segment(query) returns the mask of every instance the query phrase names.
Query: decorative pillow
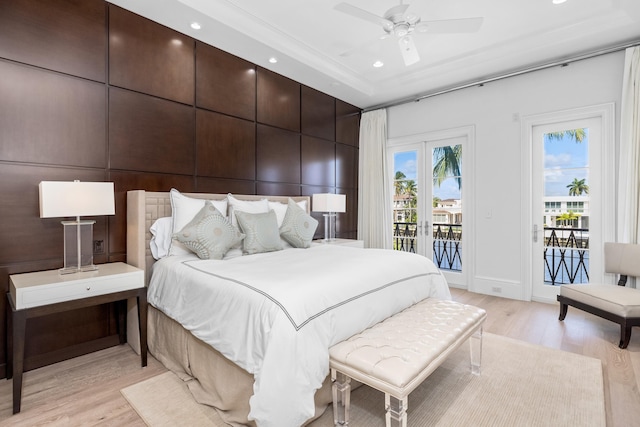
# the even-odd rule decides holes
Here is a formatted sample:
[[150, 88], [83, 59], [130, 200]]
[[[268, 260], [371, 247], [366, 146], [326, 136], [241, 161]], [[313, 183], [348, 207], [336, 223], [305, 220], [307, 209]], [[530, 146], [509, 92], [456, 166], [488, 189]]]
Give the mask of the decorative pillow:
[[[278, 227], [281, 227], [288, 208], [288, 203], [273, 202], [269, 201], [268, 204], [270, 209], [275, 211], [277, 218], [278, 223]], [[307, 200], [303, 200], [296, 203], [301, 208], [306, 212], [307, 210]]]
[[[183, 229], [203, 207], [205, 203], [205, 199], [192, 198], [184, 195], [175, 189], [170, 189], [170, 198], [172, 209], [172, 216], [173, 220], [172, 227], [172, 233], [174, 234]], [[191, 252], [179, 242], [172, 241], [169, 251], [169, 255], [183, 255]], [[211, 200], [213, 206], [224, 216], [226, 216], [227, 208], [227, 199], [222, 200]]]
[[246, 235], [243, 244], [243, 252], [246, 254], [252, 254], [282, 250], [283, 249], [277, 224], [276, 213], [272, 210], [266, 213], [261, 213], [253, 214], [241, 211], [236, 211], [236, 217], [241, 230]]
[[265, 213], [269, 212], [269, 205], [267, 199], [258, 200], [254, 201], [245, 201], [236, 199], [230, 192], [227, 196], [227, 198], [229, 205], [229, 215], [234, 226], [238, 224], [235, 213], [239, 211], [250, 213]]
[[309, 248], [318, 225], [318, 221], [306, 213], [307, 212], [303, 209], [291, 199], [289, 199], [287, 211], [280, 229], [280, 235], [283, 239], [294, 247], [299, 248]]
[[206, 201], [204, 206], [186, 226], [179, 233], [174, 233], [173, 237], [195, 253], [202, 259], [222, 259], [230, 248], [234, 245], [238, 243], [244, 238], [244, 234], [240, 233], [237, 228], [232, 225], [229, 220], [220, 213], [214, 206], [211, 201]]
[[153, 258], [158, 260], [168, 255], [172, 238], [172, 217], [161, 217], [154, 222], [150, 228], [150, 232], [152, 236], [150, 240], [150, 247]]

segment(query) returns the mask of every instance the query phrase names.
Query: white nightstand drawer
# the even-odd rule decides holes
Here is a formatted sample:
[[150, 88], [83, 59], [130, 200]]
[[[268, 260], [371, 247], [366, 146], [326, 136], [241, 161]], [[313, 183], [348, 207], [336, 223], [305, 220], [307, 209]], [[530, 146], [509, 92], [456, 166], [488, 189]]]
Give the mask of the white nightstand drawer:
[[144, 287], [144, 271], [123, 263], [99, 264], [99, 270], [62, 275], [55, 271], [49, 271], [10, 275], [10, 288], [12, 299], [17, 310], [95, 296]]

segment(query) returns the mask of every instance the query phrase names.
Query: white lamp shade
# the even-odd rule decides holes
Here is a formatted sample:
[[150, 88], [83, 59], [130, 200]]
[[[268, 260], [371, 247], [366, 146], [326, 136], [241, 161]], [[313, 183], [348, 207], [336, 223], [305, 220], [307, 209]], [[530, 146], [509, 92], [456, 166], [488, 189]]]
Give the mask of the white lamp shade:
[[319, 194], [313, 194], [312, 199], [312, 207], [314, 212], [338, 212], [342, 213], [346, 212], [346, 195], [342, 194], [324, 193]]
[[113, 182], [85, 182], [75, 181], [71, 182], [57, 181], [42, 181], [39, 185], [40, 218], [92, 216], [115, 214], [114, 186]]

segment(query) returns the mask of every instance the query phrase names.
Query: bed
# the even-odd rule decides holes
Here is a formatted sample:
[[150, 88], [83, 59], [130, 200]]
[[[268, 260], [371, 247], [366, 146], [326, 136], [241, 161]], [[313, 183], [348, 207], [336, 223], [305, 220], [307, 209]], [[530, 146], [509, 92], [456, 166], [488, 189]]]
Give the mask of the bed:
[[[137, 190], [127, 194], [127, 262], [145, 270], [150, 306], [148, 332], [149, 351], [168, 368], [189, 382], [189, 388], [197, 401], [214, 406], [226, 422], [232, 425], [300, 426], [319, 416], [331, 401], [328, 374], [329, 347], [428, 297], [449, 299], [450, 295], [445, 278], [427, 258], [401, 252], [317, 244], [305, 249], [294, 248], [216, 260], [203, 260], [192, 254], [179, 254], [156, 261], [150, 250], [150, 227], [158, 218], [174, 216], [169, 192], [149, 192]], [[309, 197], [285, 197], [232, 195], [236, 200], [255, 201], [267, 199], [270, 204], [295, 203], [309, 211]], [[137, 336], [135, 301], [130, 301], [128, 321], [128, 337]], [[224, 201], [231, 195], [221, 194], [184, 194], [188, 198]], [[136, 338], [130, 341], [135, 350]]]

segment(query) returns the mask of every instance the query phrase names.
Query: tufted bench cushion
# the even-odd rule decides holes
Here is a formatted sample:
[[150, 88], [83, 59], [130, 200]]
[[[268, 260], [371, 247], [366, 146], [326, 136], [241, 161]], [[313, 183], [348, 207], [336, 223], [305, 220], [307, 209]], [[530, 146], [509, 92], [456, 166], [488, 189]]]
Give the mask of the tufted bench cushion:
[[351, 392], [348, 385], [349, 379], [354, 379], [385, 393], [388, 408], [391, 397], [399, 401], [395, 410], [387, 414], [387, 426], [393, 417], [404, 419], [404, 423], [398, 419], [399, 425], [406, 425], [406, 397], [442, 363], [444, 359], [475, 333], [478, 339], [475, 356], [472, 345], [472, 366], [479, 374], [481, 328], [486, 316], [485, 310], [461, 303], [428, 298], [356, 335], [330, 348], [330, 364], [334, 386], [334, 412], [337, 425], [348, 423], [348, 404], [343, 415], [337, 413], [344, 404], [348, 403], [348, 396], [340, 396], [342, 392]]

